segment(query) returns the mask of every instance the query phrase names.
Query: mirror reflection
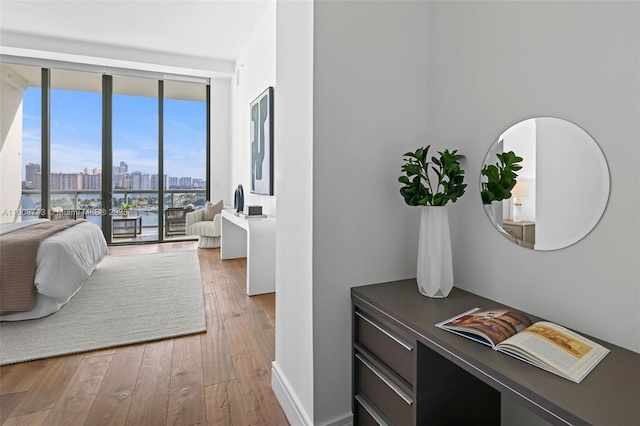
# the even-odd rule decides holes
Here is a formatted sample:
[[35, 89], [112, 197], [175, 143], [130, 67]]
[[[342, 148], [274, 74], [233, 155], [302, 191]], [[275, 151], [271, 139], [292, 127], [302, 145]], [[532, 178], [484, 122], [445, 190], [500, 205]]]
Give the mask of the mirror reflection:
[[610, 183], [609, 172], [605, 157], [594, 139], [580, 127], [566, 120], [549, 117], [538, 117], [519, 122], [501, 134], [489, 150], [484, 160], [480, 181], [483, 204], [488, 217], [501, 234], [518, 245], [535, 250], [556, 250], [572, 245], [586, 236], [597, 224], [605, 209], [608, 200]]

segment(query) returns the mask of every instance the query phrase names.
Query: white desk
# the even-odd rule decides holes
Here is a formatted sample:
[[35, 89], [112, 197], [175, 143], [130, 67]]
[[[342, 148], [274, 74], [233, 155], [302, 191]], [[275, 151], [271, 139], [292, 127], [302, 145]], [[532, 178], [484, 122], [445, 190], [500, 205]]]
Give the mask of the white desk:
[[274, 217], [248, 219], [242, 216], [236, 216], [234, 212], [229, 210], [223, 210], [221, 225], [221, 244], [220, 255], [222, 260], [247, 257], [247, 292], [249, 296], [260, 294], [275, 292], [275, 239], [276, 221]]

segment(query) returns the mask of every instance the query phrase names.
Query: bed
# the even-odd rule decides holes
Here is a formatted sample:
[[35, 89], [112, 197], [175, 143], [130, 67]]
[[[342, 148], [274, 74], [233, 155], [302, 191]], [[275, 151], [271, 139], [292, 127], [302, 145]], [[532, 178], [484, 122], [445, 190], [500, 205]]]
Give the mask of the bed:
[[[73, 226], [45, 238], [40, 244], [37, 250], [36, 261], [36, 268], [34, 281], [35, 289], [35, 302], [33, 307], [30, 311], [11, 313], [0, 315], [0, 321], [15, 321], [40, 318], [56, 312], [71, 299], [91, 275], [99, 263], [108, 252], [107, 244], [100, 228], [94, 224], [83, 220]], [[39, 219], [24, 222], [0, 224], [0, 236], [5, 235], [36, 224], [50, 221], [46, 219]]]

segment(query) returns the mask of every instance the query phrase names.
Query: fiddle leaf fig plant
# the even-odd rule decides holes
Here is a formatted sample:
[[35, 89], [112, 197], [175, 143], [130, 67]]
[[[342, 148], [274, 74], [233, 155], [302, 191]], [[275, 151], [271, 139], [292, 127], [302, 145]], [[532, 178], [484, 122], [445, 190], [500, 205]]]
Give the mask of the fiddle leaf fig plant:
[[520, 170], [522, 166], [516, 163], [523, 161], [523, 158], [516, 155], [513, 151], [496, 155], [500, 163], [485, 165], [481, 171], [481, 175], [487, 178], [487, 182], [481, 182], [481, 196], [483, 204], [489, 204], [494, 201], [500, 201], [510, 198], [512, 195], [511, 191], [517, 182], [517, 175], [516, 171]]
[[[465, 193], [464, 172], [459, 163], [465, 156], [457, 153], [458, 150], [438, 152], [439, 157], [432, 156], [429, 162], [428, 155], [430, 146], [419, 148], [414, 152], [408, 152], [404, 154], [404, 163], [401, 170], [406, 174], [399, 177], [398, 181], [404, 185], [399, 191], [408, 205], [415, 206], [444, 206], [449, 200], [453, 203]], [[432, 180], [433, 175], [438, 178]]]

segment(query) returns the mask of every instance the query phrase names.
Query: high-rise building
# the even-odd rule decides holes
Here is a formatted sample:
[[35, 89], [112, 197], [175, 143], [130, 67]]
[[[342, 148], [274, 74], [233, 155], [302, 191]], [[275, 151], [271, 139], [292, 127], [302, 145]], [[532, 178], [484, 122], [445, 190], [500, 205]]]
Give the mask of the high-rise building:
[[101, 183], [102, 178], [101, 174], [83, 174], [82, 177], [82, 189], [96, 190], [100, 190], [102, 182]]
[[82, 180], [83, 174], [77, 173], [62, 173], [58, 172], [56, 173], [51, 173], [50, 188], [52, 190], [77, 190], [82, 188], [83, 181]]
[[31, 189], [35, 189], [36, 177], [36, 173], [41, 172], [41, 168], [40, 164], [30, 163], [25, 166], [25, 172], [26, 188]]
[[121, 161], [119, 165], [119, 166], [114, 165], [113, 168], [113, 173], [114, 175], [119, 174], [127, 174], [128, 172], [128, 166], [126, 162], [122, 161]]
[[[152, 178], [154, 175], [138, 172], [140, 171], [135, 171], [130, 174], [131, 178], [131, 189], [136, 190], [149, 190], [154, 189], [153, 186]], [[157, 180], [157, 176], [155, 179]]]
[[132, 181], [131, 177], [126, 175], [121, 175], [124, 176], [120, 181], [120, 188], [123, 189], [132, 189]]
[[169, 176], [169, 188], [177, 188], [179, 184], [179, 179], [180, 178], [176, 177]]
[[192, 186], [192, 178], [190, 177], [181, 177], [179, 180], [179, 186], [182, 188], [191, 188]]

